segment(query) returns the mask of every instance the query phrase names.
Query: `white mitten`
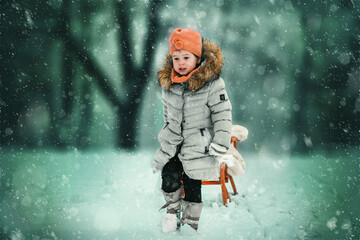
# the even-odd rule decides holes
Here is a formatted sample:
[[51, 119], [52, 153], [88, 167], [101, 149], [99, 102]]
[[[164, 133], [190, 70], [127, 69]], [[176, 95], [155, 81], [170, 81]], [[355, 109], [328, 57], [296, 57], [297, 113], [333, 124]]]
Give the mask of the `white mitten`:
[[233, 155], [229, 154], [225, 154], [225, 155], [220, 156], [216, 159], [218, 160], [220, 165], [222, 164], [220, 163], [225, 163], [229, 168], [233, 167], [235, 164], [235, 160], [236, 160]]

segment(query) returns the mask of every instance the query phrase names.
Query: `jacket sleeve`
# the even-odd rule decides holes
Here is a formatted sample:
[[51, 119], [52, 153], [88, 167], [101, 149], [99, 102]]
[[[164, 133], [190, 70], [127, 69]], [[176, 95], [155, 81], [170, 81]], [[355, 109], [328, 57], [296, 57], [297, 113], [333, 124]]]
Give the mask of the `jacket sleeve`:
[[226, 153], [229, 147], [231, 139], [232, 117], [232, 112], [231, 114], [232, 107], [225, 88], [225, 83], [221, 77], [213, 82], [209, 95], [208, 106], [211, 113], [210, 117], [214, 125], [214, 136], [210, 145], [209, 152], [212, 155], [218, 156]]
[[163, 125], [166, 125], [167, 123], [168, 116], [168, 112], [167, 105], [164, 98], [164, 90], [162, 90], [162, 96], [163, 112]]
[[168, 113], [167, 104], [164, 98], [164, 90], [162, 90], [162, 95], [163, 115], [163, 126], [158, 135], [158, 142], [159, 140], [161, 147], [156, 150], [155, 154], [155, 158], [152, 164], [153, 171], [161, 171], [163, 167], [166, 163], [172, 156], [166, 151], [163, 150], [164, 143], [165, 144], [166, 144], [165, 140], [163, 138], [164, 133], [163, 133], [168, 124], [167, 120], [168, 118]]
[[153, 171], [161, 170], [168, 160], [175, 156], [183, 139], [177, 132], [173, 130], [169, 121], [168, 113], [171, 109], [169, 111], [168, 101], [167, 103], [165, 93], [163, 89], [162, 95], [163, 111], [163, 126], [161, 130], [158, 135], [158, 140], [160, 144], [160, 148], [157, 149], [155, 153], [155, 158], [153, 162]]

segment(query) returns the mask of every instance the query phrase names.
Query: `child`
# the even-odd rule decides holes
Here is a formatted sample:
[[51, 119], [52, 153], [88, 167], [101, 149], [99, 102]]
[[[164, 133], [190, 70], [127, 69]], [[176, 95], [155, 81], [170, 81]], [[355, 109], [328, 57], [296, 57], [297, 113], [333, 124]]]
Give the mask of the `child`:
[[[226, 91], [224, 82], [220, 75], [223, 62], [222, 54], [219, 48], [215, 43], [208, 41], [203, 41], [199, 33], [193, 30], [180, 28], [173, 31], [169, 40], [171, 54], [167, 54], [163, 67], [158, 73], [158, 80], [162, 90], [163, 115], [164, 125], [158, 136], [161, 147], [156, 151], [153, 166], [154, 171], [162, 171], [162, 190], [166, 203], [163, 207], [168, 209], [162, 224], [163, 232], [175, 231], [177, 227], [177, 214], [182, 205], [183, 213], [180, 222], [189, 225], [197, 231], [202, 208], [201, 191], [201, 180], [218, 180], [220, 172], [217, 157], [221, 156], [226, 153], [229, 147], [232, 123], [231, 110], [231, 105]], [[185, 192], [185, 198], [181, 199], [182, 186], [181, 181], [182, 179]]]

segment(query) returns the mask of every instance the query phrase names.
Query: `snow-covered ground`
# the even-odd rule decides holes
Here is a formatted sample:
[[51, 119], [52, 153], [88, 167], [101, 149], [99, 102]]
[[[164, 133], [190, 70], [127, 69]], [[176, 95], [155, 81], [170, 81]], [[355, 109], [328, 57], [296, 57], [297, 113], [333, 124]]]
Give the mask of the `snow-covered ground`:
[[265, 155], [254, 155], [243, 153], [247, 166], [246, 175], [234, 178], [240, 194], [232, 197], [233, 201], [226, 207], [222, 206], [220, 186], [203, 186], [203, 197], [204, 205], [198, 232], [194, 237], [182, 231], [168, 234], [161, 233], [160, 222], [165, 211], [157, 211], [164, 203], [160, 190], [160, 174], [152, 174], [151, 165], [153, 151], [144, 151], [121, 153], [113, 151], [103, 151], [82, 153], [75, 150], [68, 153], [37, 151], [5, 151], [0, 154], [0, 200], [0, 239], [127, 239], [258, 239], [360, 239], [360, 173], [359, 157], [355, 154], [342, 154], [338, 156], [326, 157], [319, 155], [308, 157], [276, 157]]

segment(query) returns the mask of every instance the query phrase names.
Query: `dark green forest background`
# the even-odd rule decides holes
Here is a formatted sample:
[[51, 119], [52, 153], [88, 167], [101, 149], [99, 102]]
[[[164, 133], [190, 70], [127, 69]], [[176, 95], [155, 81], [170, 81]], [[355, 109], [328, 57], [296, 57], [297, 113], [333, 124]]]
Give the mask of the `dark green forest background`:
[[45, 1], [21, 0], [1, 0], [0, 71], [0, 149], [19, 148], [93, 149], [105, 147], [136, 150], [157, 147], [157, 134], [162, 124], [161, 92], [157, 84], [157, 71], [161, 66], [168, 49], [168, 37], [176, 27], [196, 29], [205, 38], [216, 42], [222, 50], [225, 59], [222, 72], [233, 107], [233, 122], [249, 128], [249, 138], [244, 147], [251, 151], [283, 153], [306, 153], [314, 151], [341, 151], [345, 148], [359, 148], [360, 139], [360, 1], [353, 0], [303, 1], [295, 0], [241, 1], [188, 1], [145, 0], [141, 1], [91, 0], [85, 1], [53, 0]]

